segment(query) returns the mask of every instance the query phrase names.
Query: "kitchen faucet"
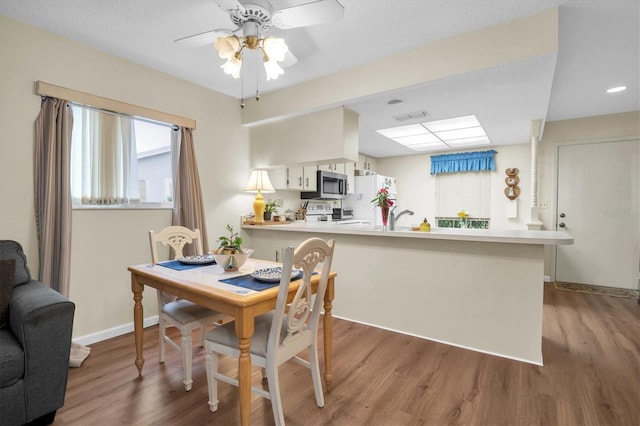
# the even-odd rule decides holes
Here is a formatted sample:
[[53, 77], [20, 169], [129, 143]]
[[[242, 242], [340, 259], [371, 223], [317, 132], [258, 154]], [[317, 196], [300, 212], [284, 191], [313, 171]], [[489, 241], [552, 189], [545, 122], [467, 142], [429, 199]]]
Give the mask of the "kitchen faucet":
[[415, 214], [414, 213], [413, 211], [406, 209], [402, 211], [396, 216], [394, 212], [394, 211], [397, 207], [398, 206], [394, 206], [391, 210], [389, 215], [390, 229], [391, 230], [395, 230], [395, 226], [396, 220], [397, 220], [402, 216], [406, 214], [411, 215]]

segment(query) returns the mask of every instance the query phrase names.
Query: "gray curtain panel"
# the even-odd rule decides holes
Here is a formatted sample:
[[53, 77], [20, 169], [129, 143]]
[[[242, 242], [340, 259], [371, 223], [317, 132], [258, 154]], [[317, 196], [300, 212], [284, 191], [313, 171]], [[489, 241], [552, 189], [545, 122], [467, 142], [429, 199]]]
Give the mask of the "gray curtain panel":
[[[184, 226], [191, 229], [198, 229], [201, 231], [203, 251], [207, 254], [209, 250], [202, 195], [197, 164], [194, 148], [192, 129], [181, 127], [181, 138], [177, 171], [175, 177], [175, 194], [172, 224]], [[191, 255], [195, 254], [195, 250], [194, 245], [186, 245], [184, 251], [183, 255]]]
[[47, 98], [42, 101], [41, 110], [35, 123], [35, 134], [36, 132], [34, 167], [36, 224], [39, 248], [39, 279], [68, 298], [69, 290], [71, 236], [71, 218], [72, 208], [70, 190], [70, 158], [73, 117], [69, 103], [61, 99]]

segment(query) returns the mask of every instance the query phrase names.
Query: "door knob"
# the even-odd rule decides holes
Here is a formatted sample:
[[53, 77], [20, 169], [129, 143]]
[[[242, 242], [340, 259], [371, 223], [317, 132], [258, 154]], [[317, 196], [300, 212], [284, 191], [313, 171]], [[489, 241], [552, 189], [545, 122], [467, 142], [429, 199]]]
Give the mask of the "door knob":
[[565, 226], [565, 223], [561, 222], [558, 226], [562, 228], [566, 227]]
[[565, 216], [565, 214], [564, 213], [560, 213], [559, 217], [560, 216], [562, 218], [566, 217]]

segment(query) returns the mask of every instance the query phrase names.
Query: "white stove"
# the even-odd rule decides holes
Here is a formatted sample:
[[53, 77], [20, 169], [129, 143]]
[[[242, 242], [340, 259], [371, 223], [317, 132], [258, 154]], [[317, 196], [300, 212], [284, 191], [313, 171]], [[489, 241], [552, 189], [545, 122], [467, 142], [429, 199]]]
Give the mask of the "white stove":
[[306, 214], [308, 221], [330, 221], [332, 216], [333, 210], [333, 203], [330, 201], [320, 201], [310, 200], [306, 208], [307, 210]]

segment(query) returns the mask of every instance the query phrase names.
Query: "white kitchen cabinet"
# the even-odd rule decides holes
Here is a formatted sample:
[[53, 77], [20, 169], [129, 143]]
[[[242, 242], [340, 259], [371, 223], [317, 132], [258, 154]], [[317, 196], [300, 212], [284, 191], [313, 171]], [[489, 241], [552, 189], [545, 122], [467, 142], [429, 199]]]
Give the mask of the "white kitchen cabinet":
[[317, 170], [318, 170], [317, 166], [308, 166], [303, 168], [303, 175], [304, 179], [303, 188], [304, 191], [317, 191]]
[[368, 171], [373, 172], [377, 171], [377, 159], [363, 154], [359, 154], [356, 169], [362, 171]]
[[281, 169], [276, 169], [268, 170], [269, 178], [275, 190], [284, 190], [288, 189], [287, 180], [287, 171], [286, 167]]
[[304, 180], [303, 171], [303, 167], [290, 167], [287, 169], [288, 173], [288, 184], [287, 188], [291, 190], [303, 190], [303, 184]]
[[344, 163], [330, 163], [328, 164], [323, 164], [318, 166], [318, 170], [329, 171], [329, 172], [340, 173], [344, 173]]
[[287, 189], [291, 190], [310, 191], [315, 191], [317, 184], [317, 166], [307, 166], [303, 167], [288, 167], [288, 185]]

